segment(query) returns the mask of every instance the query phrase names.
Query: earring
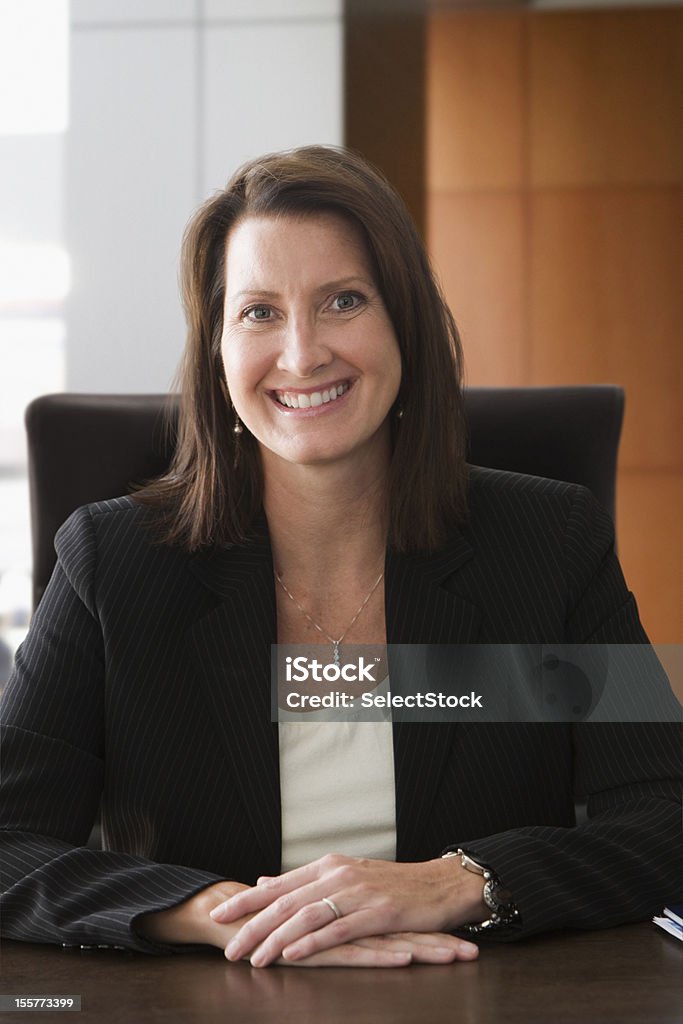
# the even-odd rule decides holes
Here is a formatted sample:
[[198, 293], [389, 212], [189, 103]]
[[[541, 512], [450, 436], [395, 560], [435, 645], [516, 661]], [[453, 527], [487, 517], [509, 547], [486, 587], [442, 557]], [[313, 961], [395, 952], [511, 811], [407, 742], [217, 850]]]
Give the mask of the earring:
[[396, 412], [396, 418], [398, 421], [402, 420], [404, 413], [403, 408], [399, 406], [399, 407]]
[[243, 426], [237, 413], [235, 411], [235, 421], [232, 430], [234, 437], [234, 445], [233, 470], [237, 470], [239, 466], [241, 458], [241, 436], [243, 433]]

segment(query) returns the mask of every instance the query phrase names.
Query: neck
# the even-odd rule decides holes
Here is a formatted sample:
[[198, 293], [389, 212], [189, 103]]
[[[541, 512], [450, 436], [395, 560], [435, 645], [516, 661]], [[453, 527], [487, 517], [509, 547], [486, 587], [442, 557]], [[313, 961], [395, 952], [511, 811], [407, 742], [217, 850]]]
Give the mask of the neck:
[[382, 570], [386, 540], [386, 504], [388, 480], [388, 465], [364, 465], [355, 460], [352, 466], [338, 463], [314, 467], [288, 464], [266, 467], [264, 500], [276, 571], [291, 581], [306, 579], [311, 586], [330, 580], [330, 573], [342, 572], [344, 576], [363, 581]]

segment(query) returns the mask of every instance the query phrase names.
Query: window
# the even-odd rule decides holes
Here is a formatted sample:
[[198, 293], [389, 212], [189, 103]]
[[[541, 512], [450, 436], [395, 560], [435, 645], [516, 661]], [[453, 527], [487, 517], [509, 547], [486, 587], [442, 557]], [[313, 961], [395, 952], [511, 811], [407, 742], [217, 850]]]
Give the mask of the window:
[[25, 0], [0, 6], [0, 688], [6, 680], [13, 655], [28, 626], [31, 597], [30, 573], [31, 569], [30, 529], [23, 416], [27, 403], [38, 394], [64, 389], [65, 350], [64, 302], [69, 290], [69, 259], [63, 245], [63, 151], [67, 126], [68, 6], [66, 0]]

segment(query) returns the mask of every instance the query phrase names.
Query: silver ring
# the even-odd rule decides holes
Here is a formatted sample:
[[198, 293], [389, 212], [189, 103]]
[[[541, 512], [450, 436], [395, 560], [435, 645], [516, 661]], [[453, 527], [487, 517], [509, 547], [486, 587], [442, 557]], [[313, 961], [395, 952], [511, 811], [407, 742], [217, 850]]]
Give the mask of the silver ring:
[[336, 919], [340, 919], [342, 916], [342, 914], [337, 906], [334, 901], [330, 898], [326, 897], [322, 897], [321, 900], [324, 903], [332, 910], [334, 914]]

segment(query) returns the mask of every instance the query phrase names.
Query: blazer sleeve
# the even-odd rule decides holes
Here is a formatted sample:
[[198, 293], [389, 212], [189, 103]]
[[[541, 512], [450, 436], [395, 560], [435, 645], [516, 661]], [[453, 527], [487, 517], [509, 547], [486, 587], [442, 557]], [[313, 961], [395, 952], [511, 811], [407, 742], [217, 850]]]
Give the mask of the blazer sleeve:
[[58, 562], [53, 577], [35, 614], [27, 637], [17, 654], [15, 668], [2, 696], [2, 781], [0, 789], [0, 933], [8, 938], [68, 945], [107, 945], [156, 953], [179, 949], [150, 943], [135, 933], [134, 920], [141, 914], [174, 906], [222, 877], [188, 867], [157, 863], [135, 856], [85, 847], [98, 810], [104, 775], [104, 724], [103, 720], [104, 648], [95, 599], [97, 551], [89, 510], [81, 509], [61, 528], [56, 540]]
[[[520, 926], [490, 937], [511, 940], [553, 928], [599, 928], [651, 917], [666, 902], [683, 900], [683, 728], [679, 722], [652, 723], [585, 723], [573, 726], [575, 791], [587, 799], [587, 821], [569, 829], [543, 825], [519, 828], [457, 844], [493, 869], [513, 895], [522, 915]], [[570, 643], [641, 644], [649, 642], [639, 619], [633, 595], [629, 593], [615, 554], [612, 521], [585, 489], [578, 489], [567, 526], [564, 557], [568, 596], [565, 639]]]

